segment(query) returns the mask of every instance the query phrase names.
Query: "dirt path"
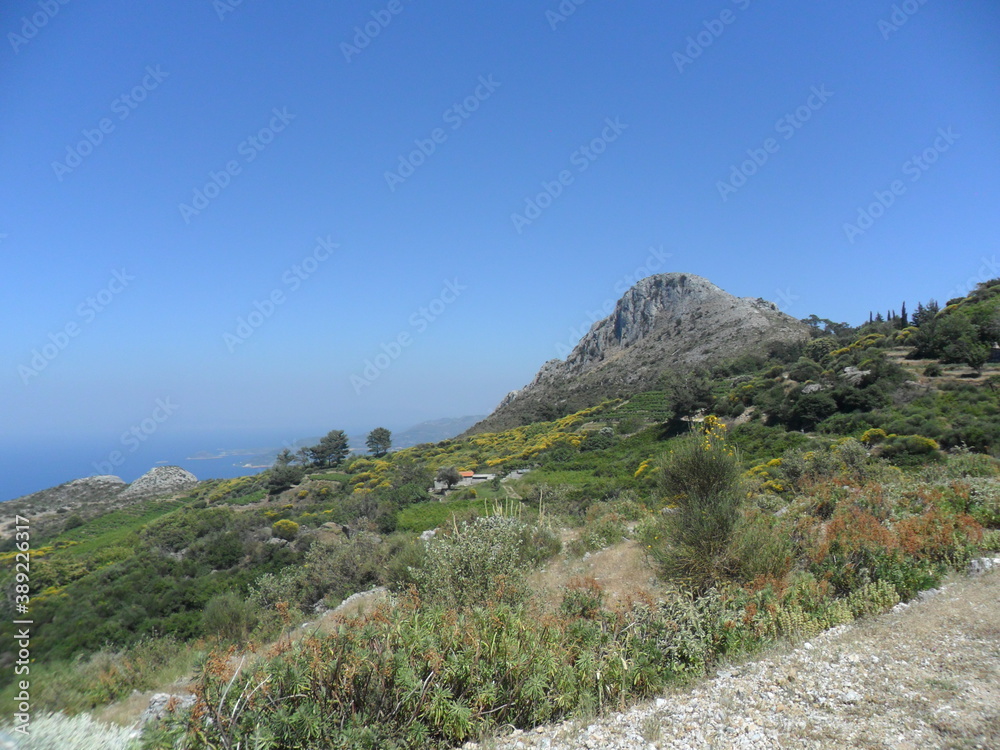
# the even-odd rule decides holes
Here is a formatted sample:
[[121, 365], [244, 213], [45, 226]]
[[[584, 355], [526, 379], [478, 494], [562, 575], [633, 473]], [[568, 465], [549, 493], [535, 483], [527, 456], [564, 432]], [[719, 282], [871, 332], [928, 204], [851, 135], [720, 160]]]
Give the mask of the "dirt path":
[[571, 722], [482, 743], [483, 749], [502, 750], [528, 748], [631, 748], [761, 748], [851, 748], [909, 750], [944, 748], [951, 750], [1000, 750], [1000, 570], [977, 577], [956, 576], [939, 590], [881, 616], [831, 630], [808, 642], [770, 652], [754, 662], [723, 668], [694, 687], [592, 722]]

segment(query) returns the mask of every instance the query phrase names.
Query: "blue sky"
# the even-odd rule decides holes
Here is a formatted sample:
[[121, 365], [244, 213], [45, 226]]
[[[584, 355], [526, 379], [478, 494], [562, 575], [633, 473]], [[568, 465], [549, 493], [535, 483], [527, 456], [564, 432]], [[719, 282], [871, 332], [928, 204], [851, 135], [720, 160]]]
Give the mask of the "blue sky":
[[184, 3], [58, 0], [10, 0], [1, 16], [0, 95], [5, 116], [0, 143], [0, 251], [3, 255], [2, 415], [6, 437], [115, 433], [164, 413], [156, 399], [169, 399], [163, 432], [274, 430], [293, 437], [490, 411], [506, 392], [527, 382], [545, 360], [561, 355], [638, 274], [670, 270], [700, 274], [735, 295], [771, 298], [790, 314], [862, 322], [870, 310], [957, 294], [979, 279], [996, 277], [1000, 215], [1000, 7], [993, 0], [878, 2], [873, 0], [662, 2], [362, 2], [194, 0]]

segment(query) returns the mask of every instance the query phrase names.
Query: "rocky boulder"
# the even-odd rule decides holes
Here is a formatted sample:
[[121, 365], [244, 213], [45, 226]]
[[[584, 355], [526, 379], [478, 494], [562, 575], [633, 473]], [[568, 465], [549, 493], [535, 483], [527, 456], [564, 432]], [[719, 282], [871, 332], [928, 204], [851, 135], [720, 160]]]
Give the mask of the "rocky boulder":
[[121, 496], [123, 498], [132, 498], [140, 496], [150, 496], [167, 494], [181, 491], [195, 485], [198, 480], [193, 474], [177, 466], [155, 467], [128, 486]]

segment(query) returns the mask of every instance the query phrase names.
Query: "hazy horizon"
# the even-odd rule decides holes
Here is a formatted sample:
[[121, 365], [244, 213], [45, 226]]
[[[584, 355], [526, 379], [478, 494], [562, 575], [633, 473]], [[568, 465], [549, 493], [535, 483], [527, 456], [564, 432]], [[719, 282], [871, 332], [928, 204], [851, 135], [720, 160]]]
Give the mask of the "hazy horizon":
[[[256, 463], [251, 470], [241, 465], [284, 448], [294, 450], [304, 443], [316, 440], [331, 429], [343, 429], [350, 439], [353, 452], [365, 452], [364, 438], [376, 426], [386, 426], [393, 434], [395, 448], [405, 447], [400, 442], [408, 431], [425, 423], [398, 425], [394, 424], [336, 425], [320, 431], [301, 433], [291, 430], [198, 430], [187, 432], [160, 431], [155, 422], [140, 422], [119, 433], [88, 433], [54, 436], [0, 436], [0, 502], [12, 499], [77, 479], [98, 475], [115, 475], [130, 483], [158, 465], [178, 465], [194, 474], [199, 480], [235, 477], [259, 471], [265, 464]], [[216, 456], [221, 452], [241, 451], [238, 455]], [[440, 419], [468, 419], [475, 414]], [[208, 452], [211, 456], [197, 455]]]

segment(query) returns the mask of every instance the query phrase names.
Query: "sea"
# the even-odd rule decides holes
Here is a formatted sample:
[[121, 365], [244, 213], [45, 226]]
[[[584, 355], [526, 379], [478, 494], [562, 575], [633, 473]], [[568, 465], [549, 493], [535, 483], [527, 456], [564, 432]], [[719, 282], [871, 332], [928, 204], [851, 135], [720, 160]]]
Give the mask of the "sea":
[[21, 437], [7, 435], [0, 438], [0, 501], [9, 500], [80, 478], [111, 473], [130, 483], [156, 466], [176, 465], [194, 474], [198, 479], [229, 478], [258, 473], [272, 464], [275, 456], [284, 446], [295, 448], [295, 441], [286, 434], [267, 432], [227, 431], [167, 435], [155, 433], [140, 440], [134, 436], [100, 434], [87, 436]]

